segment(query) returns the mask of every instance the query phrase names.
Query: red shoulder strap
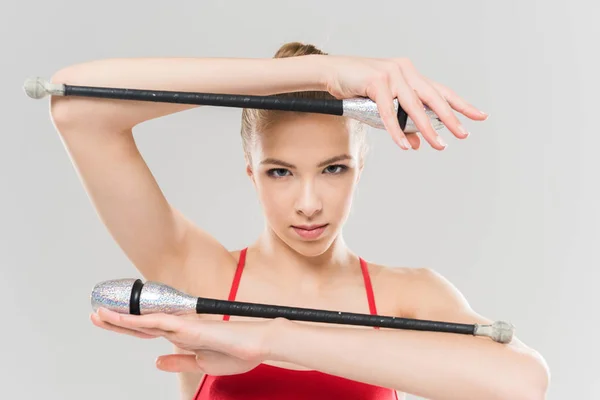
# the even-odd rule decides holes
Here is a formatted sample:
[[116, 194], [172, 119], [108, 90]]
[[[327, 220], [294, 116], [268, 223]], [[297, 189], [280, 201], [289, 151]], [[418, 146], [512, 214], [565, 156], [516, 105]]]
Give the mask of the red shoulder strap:
[[[241, 250], [236, 270], [230, 291], [228, 301], [235, 301], [241, 277], [245, 263], [247, 248]], [[230, 316], [225, 314], [223, 320], [228, 321]]]
[[[365, 260], [361, 258], [359, 258], [365, 285], [370, 312], [373, 315], [377, 315], [377, 311], [375, 301], [373, 289], [368, 270], [368, 266]], [[246, 259], [247, 248], [241, 249], [241, 251], [228, 299], [230, 301], [235, 301]], [[229, 320], [230, 316], [225, 314], [223, 320]]]
[[377, 315], [377, 313], [375, 301], [374, 294], [370, 277], [368, 270], [367, 262], [363, 259], [359, 257], [362, 272], [365, 284], [370, 312], [373, 315]]

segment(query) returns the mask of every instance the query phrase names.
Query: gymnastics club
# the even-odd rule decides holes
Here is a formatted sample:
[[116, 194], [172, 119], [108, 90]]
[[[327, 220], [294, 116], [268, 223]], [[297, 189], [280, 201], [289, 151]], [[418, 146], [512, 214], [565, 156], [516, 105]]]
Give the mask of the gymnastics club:
[[94, 311], [101, 307], [123, 314], [143, 315], [155, 313], [162, 313], [178, 315], [189, 314], [210, 314], [243, 316], [263, 318], [283, 318], [294, 320], [389, 328], [454, 333], [488, 337], [499, 343], [510, 343], [513, 338], [515, 327], [507, 322], [497, 321], [490, 325], [452, 323], [384, 316], [273, 305], [221, 300], [191, 296], [159, 282], [148, 281], [144, 284], [141, 279], [118, 279], [98, 283], [93, 289], [91, 295], [91, 304]]
[[[357, 120], [377, 129], [386, 129], [380, 117], [376, 103], [368, 98], [356, 98], [340, 100], [336, 99], [307, 99], [290, 97], [218, 94], [117, 88], [80, 86], [52, 83], [40, 77], [26, 79], [23, 88], [27, 95], [34, 99], [41, 99], [47, 95], [60, 96], [75, 96], [156, 102], [234, 107], [240, 108], [261, 109], [304, 112], [343, 116]], [[394, 106], [401, 129], [406, 133], [417, 133], [418, 129], [414, 122], [400, 106], [397, 99], [394, 99]], [[428, 106], [424, 105], [424, 110], [432, 126], [436, 131], [446, 126]]]

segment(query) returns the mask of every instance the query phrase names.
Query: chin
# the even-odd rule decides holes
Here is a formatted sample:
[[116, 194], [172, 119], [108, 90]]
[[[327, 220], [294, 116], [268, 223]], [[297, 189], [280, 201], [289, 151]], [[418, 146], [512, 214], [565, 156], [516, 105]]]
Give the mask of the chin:
[[308, 257], [317, 257], [325, 253], [330, 247], [331, 243], [329, 242], [300, 242], [296, 241], [293, 243], [287, 243], [295, 251], [303, 256]]

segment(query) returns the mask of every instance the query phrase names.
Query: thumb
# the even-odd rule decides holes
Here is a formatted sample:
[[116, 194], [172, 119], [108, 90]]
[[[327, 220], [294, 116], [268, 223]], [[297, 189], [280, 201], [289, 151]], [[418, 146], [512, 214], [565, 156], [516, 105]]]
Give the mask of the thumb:
[[164, 371], [169, 372], [203, 372], [196, 360], [196, 355], [176, 354], [171, 354], [169, 355], [164, 355], [157, 358], [155, 363], [157, 368]]

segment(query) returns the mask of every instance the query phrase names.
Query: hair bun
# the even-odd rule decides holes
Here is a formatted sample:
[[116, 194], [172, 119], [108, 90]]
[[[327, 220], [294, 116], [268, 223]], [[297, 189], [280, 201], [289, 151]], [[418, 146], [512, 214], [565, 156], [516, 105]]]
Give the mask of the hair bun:
[[289, 42], [282, 45], [275, 54], [273, 58], [283, 58], [301, 56], [317, 54], [320, 55], [326, 55], [328, 54], [319, 49], [315, 46], [311, 44], [306, 44], [299, 42], [295, 41], [293, 42]]

